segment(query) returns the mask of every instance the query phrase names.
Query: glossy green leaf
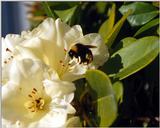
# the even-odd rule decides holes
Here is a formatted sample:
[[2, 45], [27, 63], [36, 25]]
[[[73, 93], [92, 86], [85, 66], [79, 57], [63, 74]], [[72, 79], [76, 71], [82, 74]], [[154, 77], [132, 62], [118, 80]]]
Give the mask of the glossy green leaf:
[[96, 3], [97, 11], [100, 13], [104, 13], [105, 11], [106, 5], [109, 3], [105, 2], [98, 2]]
[[159, 18], [155, 19], [151, 21], [143, 26], [136, 32], [134, 36], [136, 36], [149, 29], [159, 24]]
[[127, 37], [123, 39], [119, 42], [121, 43], [118, 43], [118, 44], [114, 50], [115, 51], [120, 50], [120, 49], [128, 46], [137, 40], [136, 39], [136, 38], [131, 37]]
[[99, 70], [88, 70], [86, 73], [86, 78], [91, 88], [94, 93], [96, 99], [94, 99], [94, 104], [98, 105], [97, 106], [97, 112], [96, 119], [100, 127], [101, 126], [110, 126], [112, 124], [116, 117], [117, 113], [117, 106], [116, 99], [114, 95], [114, 93], [111, 82], [109, 78], [106, 74]]
[[51, 8], [50, 10], [50, 7], [47, 2], [41, 2], [44, 9], [48, 17], [53, 17], [51, 18], [56, 19], [56, 15], [55, 17], [54, 12], [52, 12]]
[[54, 10], [54, 11], [58, 16], [59, 17], [65, 22], [69, 22], [67, 21], [71, 20], [72, 17], [77, 7], [78, 6], [75, 6], [71, 8], [66, 10]]
[[93, 91], [95, 91], [96, 95], [97, 95], [96, 98], [96, 99], [99, 98], [109, 95], [114, 94], [113, 91], [111, 82], [109, 78], [106, 74], [99, 70], [88, 70], [86, 73], [86, 78]]
[[114, 26], [115, 18], [115, 8], [116, 8], [115, 4], [113, 4], [111, 10], [110, 9], [108, 16], [109, 14], [109, 17], [101, 26], [99, 30], [99, 34], [101, 35], [105, 42], [106, 42], [106, 38], [112, 30], [113, 26]]
[[110, 96], [101, 97], [103, 98], [98, 99], [97, 104], [97, 116], [100, 117], [99, 120], [99, 127], [106, 127], [111, 125], [116, 118], [117, 116], [117, 104], [115, 99], [113, 95], [108, 95]]
[[108, 47], [112, 47], [111, 46], [116, 38], [122, 26], [127, 18], [131, 13], [130, 9], [116, 24], [113, 28], [109, 35], [105, 37], [106, 40], [105, 41]]
[[159, 41], [158, 37], [154, 36], [150, 36], [139, 39], [128, 46], [121, 49], [112, 55], [111, 57], [105, 65], [106, 73], [115, 78], [123, 79], [134, 73], [138, 71], [146, 66], [155, 59], [159, 52]]
[[132, 26], [137, 26], [142, 25], [148, 22], [158, 15], [158, 11], [156, 7], [149, 3], [139, 2], [135, 2], [133, 3], [121, 6], [122, 7], [118, 10], [122, 13], [120, 14], [124, 14], [122, 15], [126, 14], [124, 13], [131, 9], [133, 13], [132, 12], [132, 16], [131, 14], [127, 19], [131, 25]]
[[123, 48], [128, 46], [137, 40], [136, 39], [136, 38], [131, 37], [127, 37], [123, 39], [122, 40]]
[[123, 99], [123, 86], [122, 82], [118, 81], [113, 84], [113, 88], [117, 101], [117, 102], [122, 103]]

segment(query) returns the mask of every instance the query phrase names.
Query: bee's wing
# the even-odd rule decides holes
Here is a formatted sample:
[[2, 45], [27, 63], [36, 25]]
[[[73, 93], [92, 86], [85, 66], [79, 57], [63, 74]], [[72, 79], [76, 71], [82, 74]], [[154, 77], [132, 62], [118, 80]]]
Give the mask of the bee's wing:
[[92, 45], [84, 45], [88, 48], [98, 48], [96, 46]]

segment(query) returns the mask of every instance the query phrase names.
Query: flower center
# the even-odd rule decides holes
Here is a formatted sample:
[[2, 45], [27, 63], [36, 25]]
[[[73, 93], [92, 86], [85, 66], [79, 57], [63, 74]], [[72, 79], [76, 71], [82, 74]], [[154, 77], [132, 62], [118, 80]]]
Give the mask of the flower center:
[[29, 110], [31, 112], [36, 112], [43, 109], [45, 104], [45, 102], [43, 98], [39, 96], [39, 94], [37, 90], [38, 89], [33, 88], [30, 94], [28, 95], [29, 99], [25, 104], [25, 108]]
[[64, 73], [65, 74], [66, 72], [70, 72], [74, 67], [75, 66], [78, 64], [80, 64], [76, 62], [75, 58], [71, 60], [67, 53], [67, 49], [66, 51], [64, 48], [65, 56], [62, 61], [61, 59], [59, 62], [60, 63], [58, 73], [59, 77], [62, 77]]

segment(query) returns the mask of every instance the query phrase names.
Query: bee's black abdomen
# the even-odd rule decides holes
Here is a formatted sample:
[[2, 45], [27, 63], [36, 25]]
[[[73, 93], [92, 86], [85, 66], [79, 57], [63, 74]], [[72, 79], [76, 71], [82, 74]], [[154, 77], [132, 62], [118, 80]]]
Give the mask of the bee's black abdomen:
[[68, 53], [72, 60], [73, 58], [74, 57], [79, 59], [80, 58], [79, 64], [83, 64], [81, 63], [85, 64], [88, 64], [92, 62], [93, 61], [93, 57], [92, 52], [89, 48], [93, 48], [92, 47], [91, 45], [85, 45], [79, 43], [75, 44], [70, 50], [69, 53]]

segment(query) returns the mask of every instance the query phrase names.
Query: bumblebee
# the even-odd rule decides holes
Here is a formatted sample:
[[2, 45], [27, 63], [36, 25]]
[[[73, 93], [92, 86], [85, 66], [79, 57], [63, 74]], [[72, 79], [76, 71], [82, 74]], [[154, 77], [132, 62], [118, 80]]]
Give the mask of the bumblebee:
[[87, 65], [93, 61], [93, 55], [91, 50], [89, 49], [92, 48], [96, 48], [96, 46], [88, 45], [84, 45], [80, 43], [76, 43], [78, 44], [73, 45], [68, 53], [68, 54], [72, 60], [75, 56], [76, 59], [78, 59], [78, 63], [80, 64], [84, 63], [82, 64], [87, 64]]

